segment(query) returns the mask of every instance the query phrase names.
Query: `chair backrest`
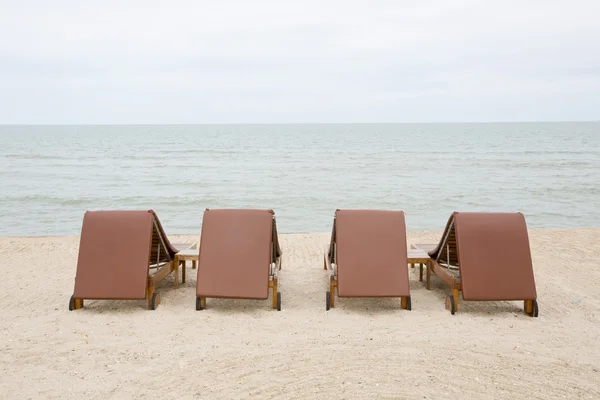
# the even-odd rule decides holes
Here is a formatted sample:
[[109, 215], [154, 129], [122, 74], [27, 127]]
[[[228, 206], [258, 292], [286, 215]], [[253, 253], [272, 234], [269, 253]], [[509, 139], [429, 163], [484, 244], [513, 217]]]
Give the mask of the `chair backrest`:
[[[327, 256], [328, 260], [331, 264], [336, 262], [335, 258], [336, 250], [336, 218], [334, 215], [334, 217], [331, 236]], [[336, 210], [336, 215], [337, 213], [340, 210]]]
[[274, 263], [282, 254], [282, 252], [278, 238], [278, 233], [277, 231], [276, 220], [273, 212], [272, 223], [272, 237], [271, 241], [272, 243], [272, 251], [271, 258], [270, 262]]
[[445, 234], [437, 248], [429, 253], [432, 258], [445, 261], [446, 247], [450, 246], [451, 264], [459, 265], [461, 286], [464, 300], [527, 300], [537, 298], [527, 227], [524, 216], [520, 213], [470, 213], [456, 212], [450, 217]]
[[274, 223], [274, 212], [270, 210], [236, 209], [207, 209], [204, 213], [200, 240], [196, 296], [255, 299], [268, 299], [268, 283], [271, 263], [273, 257], [281, 254], [276, 233], [276, 227]]
[[150, 264], [154, 265], [158, 263], [165, 263], [173, 260], [174, 256], [179, 250], [171, 244], [159, 220], [157, 214], [152, 210], [147, 211], [153, 216], [153, 230], [150, 260]]
[[335, 228], [334, 232], [338, 286], [338, 295], [344, 297], [398, 297], [410, 295], [408, 275], [406, 231], [404, 213], [400, 211], [358, 210], [337, 210], [335, 216]]
[[75, 298], [98, 299], [142, 299], [146, 297], [147, 282], [149, 261], [153, 232], [153, 215], [147, 211], [87, 211], [84, 216], [81, 233], [74, 293]]
[[458, 266], [458, 260], [456, 242], [456, 235], [454, 223], [454, 217], [456, 213], [453, 213], [449, 218], [439, 243], [434, 249], [428, 252], [429, 256], [436, 260], [438, 262], [453, 266]]

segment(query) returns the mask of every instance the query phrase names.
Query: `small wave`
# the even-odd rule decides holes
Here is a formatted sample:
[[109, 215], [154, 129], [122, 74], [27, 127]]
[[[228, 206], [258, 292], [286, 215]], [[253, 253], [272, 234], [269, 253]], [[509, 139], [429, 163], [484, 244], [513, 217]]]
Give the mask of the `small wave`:
[[33, 195], [29, 196], [22, 196], [16, 197], [6, 196], [4, 199], [5, 202], [13, 202], [20, 205], [29, 203], [42, 204], [65, 206], [78, 206], [92, 204], [96, 201], [96, 199], [86, 198], [65, 198], [43, 195]]
[[68, 159], [69, 157], [60, 156], [58, 155], [36, 154], [7, 154], [3, 157], [10, 159], [14, 159], [35, 160], [55, 160]]

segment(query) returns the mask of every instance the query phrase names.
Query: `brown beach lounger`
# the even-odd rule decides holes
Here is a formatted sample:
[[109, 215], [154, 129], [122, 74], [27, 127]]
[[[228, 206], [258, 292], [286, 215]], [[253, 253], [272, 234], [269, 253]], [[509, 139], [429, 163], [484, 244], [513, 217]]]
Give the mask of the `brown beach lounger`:
[[446, 297], [446, 307], [453, 315], [458, 308], [458, 294], [462, 291], [463, 299], [469, 301], [508, 301], [523, 300], [525, 312], [534, 317], [538, 317], [538, 305], [527, 228], [524, 216], [520, 213], [470, 213], [454, 212], [449, 219], [439, 244], [428, 253], [431, 258], [427, 272], [427, 290], [429, 286], [431, 271], [451, 287], [452, 293]]
[[253, 299], [268, 299], [270, 287], [272, 289], [272, 307], [281, 311], [281, 294], [278, 290], [278, 272], [281, 268], [281, 250], [279, 245], [274, 210], [234, 209], [206, 209], [203, 218], [198, 262], [196, 296], [196, 310], [203, 310], [206, 306], [206, 298]]
[[[174, 264], [173, 259], [178, 250], [169, 242], [155, 213], [151, 210], [139, 211], [89, 211], [84, 214], [74, 289], [69, 305], [70, 310], [82, 308], [85, 299], [118, 300], [138, 300], [147, 299], [149, 309], [154, 310], [160, 302], [160, 296], [154, 290], [157, 283], [175, 271], [175, 283], [178, 287], [178, 266]], [[151, 270], [156, 271], [150, 275]]]
[[411, 310], [408, 270], [405, 218], [403, 211], [353, 210], [336, 210], [334, 220], [330, 244], [324, 255], [324, 269], [330, 269], [330, 290], [326, 294], [326, 311], [334, 306], [334, 294], [337, 287], [338, 297], [401, 297], [401, 308]]

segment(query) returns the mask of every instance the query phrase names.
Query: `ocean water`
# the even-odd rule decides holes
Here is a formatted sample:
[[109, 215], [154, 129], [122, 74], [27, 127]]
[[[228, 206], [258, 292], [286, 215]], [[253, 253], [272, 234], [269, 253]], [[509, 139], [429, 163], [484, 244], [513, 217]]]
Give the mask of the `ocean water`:
[[280, 232], [324, 232], [330, 230], [334, 211], [338, 208], [361, 208], [405, 210], [408, 230], [442, 230], [452, 211], [519, 211], [524, 213], [529, 227], [600, 227], [600, 122], [563, 123], [417, 124], [316, 124], [121, 126], [0, 126], [0, 236], [78, 235], [85, 210], [114, 209], [155, 209], [167, 233], [200, 234], [203, 209], [208, 208], [273, 208]]

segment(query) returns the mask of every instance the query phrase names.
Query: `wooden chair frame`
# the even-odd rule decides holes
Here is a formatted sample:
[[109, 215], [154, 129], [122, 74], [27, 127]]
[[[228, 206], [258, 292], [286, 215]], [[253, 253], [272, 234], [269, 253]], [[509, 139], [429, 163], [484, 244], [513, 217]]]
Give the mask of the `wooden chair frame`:
[[[444, 282], [448, 285], [451, 290], [451, 294], [446, 297], [445, 304], [445, 308], [450, 311], [453, 316], [458, 309], [459, 299], [459, 292], [462, 292], [461, 280], [458, 265], [458, 250], [456, 247], [456, 238], [454, 233], [454, 241], [451, 243], [450, 239], [454, 230], [454, 220], [452, 220], [443, 239], [441, 249], [446, 249], [446, 262], [440, 261], [442, 251], [439, 251], [435, 260], [431, 258], [426, 270], [426, 289], [430, 291], [430, 281], [432, 273], [438, 276]], [[538, 317], [538, 308], [536, 300], [524, 300], [524, 309], [525, 313], [533, 317]], [[457, 258], [456, 266], [451, 265], [451, 260], [450, 255], [452, 249]], [[451, 246], [454, 246], [453, 250]]]
[[[337, 270], [337, 254], [336, 249], [337, 245], [335, 241], [335, 235], [329, 247], [328, 245], [324, 253], [324, 270], [330, 270], [329, 281], [329, 290], [327, 298], [326, 296], [327, 305], [326, 309], [333, 308], [335, 307], [335, 294], [338, 287]], [[410, 309], [410, 296], [401, 296], [401, 309]], [[332, 251], [333, 257], [328, 256]], [[335, 217], [334, 219], [334, 230], [335, 228]], [[331, 258], [333, 258], [333, 262], [331, 262]]]
[[[273, 237], [270, 244], [271, 248], [270, 253], [271, 254], [269, 267], [268, 288], [270, 288], [272, 292], [272, 308], [281, 311], [281, 294], [278, 290], [278, 273], [282, 268], [282, 253], [277, 257], [277, 251]], [[206, 308], [206, 296], [196, 296], [196, 310], [202, 310]], [[276, 232], [275, 221], [275, 217], [273, 217], [273, 232]]]
[[[159, 229], [155, 218], [153, 216], [153, 237], [149, 252], [149, 272], [147, 280], [146, 293], [145, 299], [147, 299], [148, 309], [155, 310], [160, 303], [160, 294], [156, 293], [155, 289], [158, 283], [165, 279], [169, 275], [175, 271], [175, 288], [179, 287], [179, 263], [175, 263], [175, 260], [171, 258]], [[84, 307], [84, 299], [72, 297], [70, 303], [70, 310], [76, 310]], [[161, 249], [167, 260], [161, 260]], [[153, 263], [152, 259], [154, 249], [156, 252], [156, 257]], [[149, 274], [152, 269], [156, 269], [156, 272]]]

